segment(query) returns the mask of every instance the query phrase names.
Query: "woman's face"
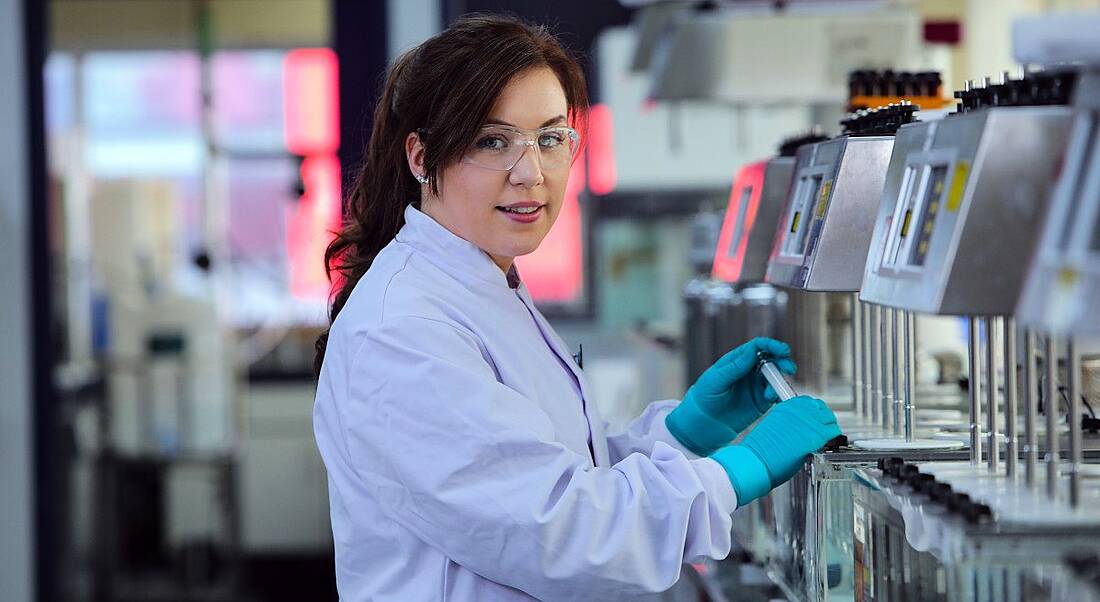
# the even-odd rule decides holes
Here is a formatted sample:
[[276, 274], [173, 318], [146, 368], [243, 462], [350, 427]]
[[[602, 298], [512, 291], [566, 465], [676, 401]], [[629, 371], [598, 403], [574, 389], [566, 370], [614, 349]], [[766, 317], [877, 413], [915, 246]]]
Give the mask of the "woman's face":
[[[484, 158], [513, 143], [499, 136], [512, 131], [508, 127], [530, 132], [551, 126], [565, 126], [568, 107], [564, 92], [557, 77], [551, 69], [543, 67], [528, 70], [514, 77], [504, 88], [491, 109], [487, 120], [464, 158], [444, 168], [439, 179], [439, 197], [433, 196], [428, 185], [422, 186], [421, 210], [452, 232], [484, 250], [502, 270], [507, 271], [515, 257], [533, 252], [549, 231], [560, 211], [569, 174], [569, 162], [550, 161], [548, 152], [562, 142], [551, 135], [544, 135], [534, 142], [544, 150], [537, 152], [534, 146], [527, 146], [511, 170], [502, 170], [499, 162]], [[415, 134], [410, 134], [405, 145], [410, 166], [415, 175], [423, 174], [423, 147]], [[484, 166], [496, 163], [497, 170]]]

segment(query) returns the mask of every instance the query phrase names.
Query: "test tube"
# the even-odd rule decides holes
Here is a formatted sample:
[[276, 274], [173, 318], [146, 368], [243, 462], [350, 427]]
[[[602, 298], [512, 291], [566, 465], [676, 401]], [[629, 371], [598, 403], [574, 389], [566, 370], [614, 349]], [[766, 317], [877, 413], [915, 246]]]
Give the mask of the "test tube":
[[761, 372], [768, 383], [776, 393], [780, 401], [785, 401], [796, 396], [796, 393], [786, 378], [778, 368], [775, 363], [762, 354], [758, 354], [759, 361], [758, 366]]
[[[765, 379], [777, 394], [778, 398], [781, 402], [789, 400], [797, 395], [795, 391], [786, 378], [773, 361], [762, 353], [758, 353], [758, 367]], [[843, 434], [832, 439], [826, 443], [825, 447], [840, 445], [847, 445], [847, 439]]]

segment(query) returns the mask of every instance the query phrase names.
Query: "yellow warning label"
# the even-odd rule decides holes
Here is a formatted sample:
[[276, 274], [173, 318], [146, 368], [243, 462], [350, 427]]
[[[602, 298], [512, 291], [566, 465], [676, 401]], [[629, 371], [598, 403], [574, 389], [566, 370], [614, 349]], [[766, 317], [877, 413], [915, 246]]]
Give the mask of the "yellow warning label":
[[952, 212], [956, 212], [959, 210], [966, 187], [970, 166], [969, 161], [959, 160], [955, 168], [946, 202], [946, 209]]
[[1078, 276], [1077, 271], [1071, 268], [1063, 267], [1058, 272], [1057, 278], [1058, 284], [1064, 287], [1071, 287], [1076, 283]]
[[790, 229], [790, 233], [795, 233], [797, 232], [800, 220], [800, 212], [796, 212], [793, 217], [792, 224]]
[[815, 214], [817, 218], [823, 218], [826, 212], [832, 184], [832, 180], [826, 180], [822, 185], [817, 204], [817, 208]]

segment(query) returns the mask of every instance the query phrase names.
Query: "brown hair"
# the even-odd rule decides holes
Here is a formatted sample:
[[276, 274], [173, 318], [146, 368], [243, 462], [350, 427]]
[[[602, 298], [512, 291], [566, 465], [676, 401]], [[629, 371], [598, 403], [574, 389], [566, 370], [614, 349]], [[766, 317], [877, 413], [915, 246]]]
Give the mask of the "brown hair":
[[[324, 267], [335, 288], [330, 310], [330, 323], [335, 320], [356, 285], [376, 256], [393, 239], [404, 224], [404, 208], [420, 201], [420, 185], [408, 168], [404, 141], [410, 132], [420, 132], [425, 145], [425, 166], [431, 192], [438, 195], [438, 181], [443, 168], [460, 159], [485, 121], [497, 97], [512, 78], [532, 67], [548, 67], [555, 73], [565, 92], [570, 122], [582, 132], [589, 108], [583, 70], [545, 27], [528, 24], [511, 17], [474, 15], [462, 17], [447, 29], [400, 56], [389, 69], [381, 96], [376, 104], [365, 163], [356, 178], [345, 207], [344, 226], [326, 250]], [[317, 340], [314, 370], [319, 375], [329, 335], [327, 330]]]

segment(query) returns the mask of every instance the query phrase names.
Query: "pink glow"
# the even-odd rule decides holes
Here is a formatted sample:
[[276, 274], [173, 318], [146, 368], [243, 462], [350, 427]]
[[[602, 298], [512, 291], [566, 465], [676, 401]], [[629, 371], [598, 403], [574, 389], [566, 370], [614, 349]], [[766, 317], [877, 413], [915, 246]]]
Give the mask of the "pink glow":
[[321, 153], [335, 153], [339, 146], [338, 65], [335, 53], [330, 49], [301, 49], [288, 53], [284, 64], [285, 126], [285, 137], [287, 148], [291, 153], [303, 156]]
[[575, 301], [581, 293], [583, 282], [583, 253], [582, 228], [579, 195], [584, 186], [584, 161], [577, 160], [571, 169], [562, 209], [552, 229], [534, 253], [516, 258], [517, 268], [533, 299], [539, 302], [565, 303]]
[[[739, 278], [743, 265], [745, 251], [748, 239], [747, 233], [751, 231], [759, 206], [766, 162], [766, 160], [746, 165], [739, 171], [732, 188], [714, 259], [712, 273], [714, 277], [733, 283]], [[740, 211], [747, 211], [743, 220], [745, 235], [740, 237], [738, 248], [734, 250], [728, 249], [732, 242], [734, 231]], [[744, 189], [751, 186], [752, 190], [746, 207], [740, 207]]]
[[291, 293], [294, 297], [302, 299], [328, 299], [330, 286], [325, 273], [323, 260], [325, 249], [333, 237], [332, 232], [338, 229], [340, 224], [340, 165], [336, 157], [331, 154], [305, 158], [301, 170], [306, 192], [297, 205], [291, 209], [287, 221], [287, 245], [289, 260]]
[[594, 195], [605, 195], [611, 193], [616, 185], [617, 178], [614, 148], [613, 116], [609, 106], [602, 104], [591, 106], [587, 136], [587, 152], [589, 175], [589, 188]]

